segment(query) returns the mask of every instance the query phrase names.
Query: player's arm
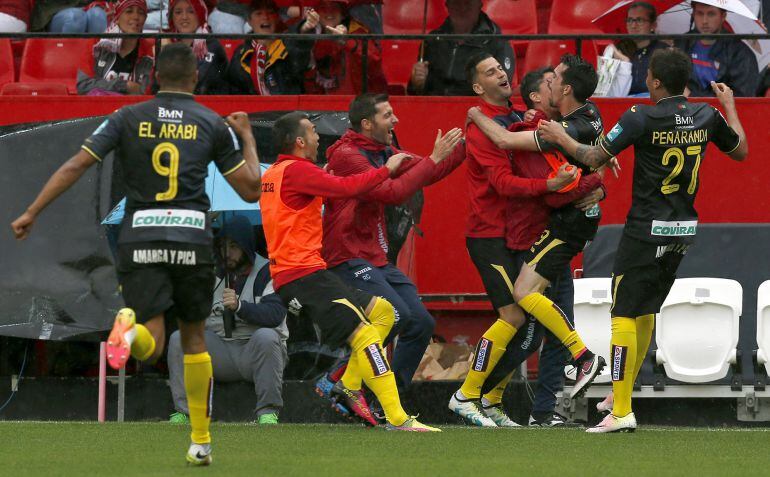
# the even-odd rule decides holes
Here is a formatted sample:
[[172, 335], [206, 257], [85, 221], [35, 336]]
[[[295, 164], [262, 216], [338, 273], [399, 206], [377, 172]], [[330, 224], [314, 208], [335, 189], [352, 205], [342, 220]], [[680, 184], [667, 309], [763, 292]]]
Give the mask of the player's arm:
[[82, 175], [97, 161], [97, 157], [84, 149], [82, 149], [66, 162], [52, 175], [36, 198], [23, 214], [13, 221], [11, 225], [16, 239], [23, 240], [28, 236], [31, 228], [37, 217], [47, 206], [79, 180]]
[[[719, 83], [711, 82], [711, 86], [723, 108], [724, 108], [727, 124], [734, 132], [738, 136], [739, 144], [731, 150], [728, 149], [724, 152], [732, 159], [738, 161], [743, 161], [746, 157], [748, 153], [748, 144], [746, 138], [745, 132], [739, 119], [732, 90], [728, 86], [723, 83]], [[718, 124], [717, 128], [715, 142], [719, 140], [720, 136], [729, 135], [729, 131], [721, 131]], [[716, 142], [717, 146], [724, 150], [719, 142]]]
[[[261, 171], [256, 147], [256, 143], [246, 112], [234, 112], [227, 117], [226, 121], [241, 139], [242, 161], [229, 169], [222, 172], [228, 182], [244, 201], [253, 203], [259, 200], [261, 193]], [[229, 138], [225, 138], [222, 142], [226, 145], [219, 146], [225, 150], [218, 152], [222, 155], [229, 156], [239, 147], [231, 137], [233, 145], [227, 144]]]
[[490, 118], [481, 112], [477, 106], [468, 110], [468, 119], [474, 123], [498, 148], [506, 150], [514, 150], [539, 151], [533, 132], [529, 131], [519, 131], [513, 132], [507, 130]]
[[596, 169], [608, 162], [612, 156], [599, 146], [593, 146], [581, 144], [567, 134], [566, 130], [558, 122], [552, 121], [541, 121], [538, 127], [538, 131], [540, 138], [550, 143], [558, 145], [565, 153], [591, 168]]
[[287, 191], [308, 195], [319, 196], [325, 198], [349, 198], [359, 196], [373, 189], [386, 180], [398, 170], [401, 164], [408, 156], [404, 154], [397, 154], [390, 157], [383, 168], [371, 168], [365, 172], [342, 177], [335, 176], [308, 162], [298, 162], [287, 167], [284, 176], [284, 185], [282, 189], [282, 194]]

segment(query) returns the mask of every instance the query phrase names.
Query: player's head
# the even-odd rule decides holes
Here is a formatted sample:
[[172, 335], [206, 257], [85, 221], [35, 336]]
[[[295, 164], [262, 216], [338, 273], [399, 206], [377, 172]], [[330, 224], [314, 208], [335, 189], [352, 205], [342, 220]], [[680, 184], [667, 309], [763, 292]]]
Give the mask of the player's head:
[[387, 94], [379, 94], [365, 93], [356, 97], [351, 101], [349, 109], [349, 118], [351, 123], [351, 127], [354, 131], [362, 134], [384, 145], [391, 145], [393, 142], [393, 130], [398, 121], [392, 107], [389, 102], [389, 98]]
[[692, 67], [690, 58], [683, 51], [676, 49], [661, 49], [655, 51], [651, 57], [647, 74], [646, 82], [651, 98], [655, 101], [667, 96], [678, 95], [682, 95], [689, 80]]
[[309, 159], [314, 162], [317, 160], [317, 153], [319, 141], [319, 136], [314, 125], [306, 114], [298, 111], [282, 115], [275, 123], [273, 127], [273, 134], [274, 144], [279, 153], [292, 155]]
[[502, 105], [507, 104], [508, 99], [512, 94], [511, 86], [507, 74], [498, 61], [489, 52], [480, 52], [473, 55], [468, 61], [465, 68], [466, 78], [475, 93], [488, 102], [497, 105]]
[[523, 78], [520, 87], [521, 95], [525, 104], [528, 109], [535, 109], [543, 112], [550, 118], [555, 117], [557, 112], [554, 108], [549, 105], [550, 90], [548, 84], [554, 79], [554, 69], [550, 67], [544, 67], [527, 73]]
[[717, 7], [698, 2], [692, 1], [692, 18], [695, 29], [700, 33], [707, 34], [719, 33], [722, 29], [724, 23], [726, 19], [726, 11]]
[[191, 47], [181, 42], [164, 45], [156, 60], [155, 71], [156, 77], [161, 90], [171, 90], [192, 93], [195, 89], [198, 78], [197, 64], [198, 60]]
[[560, 63], [554, 70], [554, 80], [550, 83], [551, 93], [551, 106], [559, 108], [566, 97], [571, 97], [576, 103], [584, 103], [595, 91], [598, 81], [598, 76], [593, 66], [582, 58], [575, 55], [567, 54], [561, 57]]

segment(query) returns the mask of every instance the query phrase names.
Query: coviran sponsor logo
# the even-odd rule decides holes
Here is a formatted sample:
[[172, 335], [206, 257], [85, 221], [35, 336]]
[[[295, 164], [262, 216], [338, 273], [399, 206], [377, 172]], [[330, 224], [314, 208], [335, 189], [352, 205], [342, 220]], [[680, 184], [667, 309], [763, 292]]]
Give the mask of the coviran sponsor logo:
[[692, 236], [696, 235], [697, 227], [697, 221], [679, 221], [675, 222], [657, 221], [658, 220], [652, 222], [651, 234], [657, 236]]
[[133, 214], [132, 227], [184, 227], [200, 229], [205, 229], [205, 216], [202, 212], [196, 211], [168, 209], [167, 210], [159, 209], [149, 209], [151, 210], [138, 211]]

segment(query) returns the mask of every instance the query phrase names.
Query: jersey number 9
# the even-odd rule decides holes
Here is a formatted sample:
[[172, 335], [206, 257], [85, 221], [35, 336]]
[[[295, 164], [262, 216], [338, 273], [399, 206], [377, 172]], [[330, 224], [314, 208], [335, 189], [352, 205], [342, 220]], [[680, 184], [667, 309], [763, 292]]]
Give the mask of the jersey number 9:
[[[168, 177], [168, 189], [164, 192], [157, 193], [155, 197], [157, 201], [167, 201], [172, 200], [176, 197], [178, 189], [179, 149], [172, 143], [168, 142], [164, 142], [157, 145], [153, 151], [152, 156], [152, 164], [155, 172], [164, 177]], [[165, 152], [168, 156], [168, 166], [165, 166], [161, 163], [161, 159]]]
[[[680, 147], [671, 147], [664, 152], [662, 159], [662, 165], [667, 166], [673, 157], [676, 161], [670, 174], [662, 181], [661, 192], [664, 194], [671, 194], [680, 190], [680, 184], [670, 184], [683, 170], [685, 161], [685, 154]], [[702, 145], [687, 146], [686, 153], [688, 156], [695, 157], [695, 163], [692, 170], [691, 179], [687, 191], [691, 196], [695, 193], [697, 185], [698, 173], [701, 160]]]

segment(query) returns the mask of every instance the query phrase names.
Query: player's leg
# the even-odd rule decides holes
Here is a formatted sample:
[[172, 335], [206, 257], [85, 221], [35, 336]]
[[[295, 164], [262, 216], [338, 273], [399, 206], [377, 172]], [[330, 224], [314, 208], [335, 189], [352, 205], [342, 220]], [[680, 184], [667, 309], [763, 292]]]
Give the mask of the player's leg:
[[178, 323], [182, 348], [184, 355], [184, 385], [187, 398], [191, 428], [191, 440], [192, 444], [187, 455], [188, 462], [195, 465], [207, 465], [211, 463], [211, 438], [209, 430], [211, 417], [211, 407], [213, 388], [213, 370], [211, 358], [207, 350], [204, 334], [205, 328], [205, 321], [184, 321], [180, 319]]

